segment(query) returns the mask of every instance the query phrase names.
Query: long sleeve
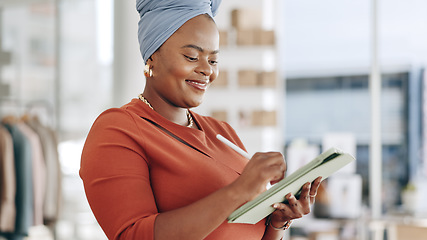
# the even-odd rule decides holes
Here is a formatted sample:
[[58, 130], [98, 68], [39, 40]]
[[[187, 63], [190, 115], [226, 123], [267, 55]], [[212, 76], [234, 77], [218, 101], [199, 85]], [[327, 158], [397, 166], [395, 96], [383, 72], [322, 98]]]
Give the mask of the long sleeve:
[[[112, 112], [108, 114], [104, 114], [93, 126], [87, 138], [82, 155], [82, 162], [80, 175], [83, 180], [87, 197], [91, 207], [96, 217], [109, 239], [153, 239], [154, 222], [157, 212], [156, 205], [150, 184], [149, 169], [144, 157], [143, 152], [139, 151], [139, 147], [135, 140], [135, 136], [139, 132], [130, 116], [120, 116], [126, 113]], [[122, 119], [122, 123], [110, 126], [105, 122], [115, 122], [115, 119]], [[127, 126], [124, 130], [120, 125]], [[140, 229], [135, 231], [132, 229]]]

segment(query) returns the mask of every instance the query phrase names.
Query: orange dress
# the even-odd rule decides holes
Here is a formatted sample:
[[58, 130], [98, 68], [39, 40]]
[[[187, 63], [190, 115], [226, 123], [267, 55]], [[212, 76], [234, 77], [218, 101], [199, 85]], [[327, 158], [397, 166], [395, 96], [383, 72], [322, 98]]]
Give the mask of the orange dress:
[[[94, 123], [88, 135], [82, 154], [80, 174], [83, 181], [88, 201], [96, 218], [109, 239], [131, 239], [150, 240], [154, 238], [154, 223], [156, 216], [160, 213], [186, 206], [229, 184], [239, 176], [248, 160], [238, 154], [215, 138], [218, 133], [243, 148], [243, 145], [233, 129], [226, 123], [190, 112], [201, 130], [187, 128], [171, 122], [152, 110], [144, 103], [138, 99], [134, 99], [122, 108], [110, 109], [101, 114]], [[205, 239], [214, 240], [257, 240], [261, 239], [265, 229], [264, 220], [255, 225], [243, 224], [230, 224], [225, 221]]]

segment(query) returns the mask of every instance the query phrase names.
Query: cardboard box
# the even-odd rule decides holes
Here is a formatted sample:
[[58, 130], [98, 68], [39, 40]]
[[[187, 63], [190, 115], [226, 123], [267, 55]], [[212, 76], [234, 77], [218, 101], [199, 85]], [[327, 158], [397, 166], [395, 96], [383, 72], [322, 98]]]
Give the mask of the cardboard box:
[[261, 72], [259, 75], [259, 81], [258, 85], [264, 87], [276, 87], [277, 85], [277, 72], [273, 71], [271, 72]]
[[255, 37], [256, 31], [254, 30], [238, 30], [236, 33], [236, 44], [239, 45], [255, 45], [256, 41], [256, 35]]
[[277, 124], [277, 112], [275, 111], [268, 111], [260, 110], [256, 110], [252, 112], [251, 121], [251, 125], [254, 126], [276, 126]]
[[275, 32], [272, 30], [263, 30], [259, 29], [261, 30], [255, 30], [255, 35], [254, 33], [255, 38], [254, 41], [256, 45], [266, 45], [264, 46], [271, 45], [275, 45]]
[[260, 29], [243, 29], [241, 30], [237, 30], [236, 33], [236, 43], [239, 45], [252, 45], [267, 46], [274, 45], [275, 43], [275, 32], [273, 31], [264, 30]]
[[418, 240], [425, 240], [427, 235], [427, 227], [412, 225], [395, 225], [388, 229], [388, 234], [390, 237], [390, 239], [405, 240], [403, 239]]
[[236, 9], [232, 10], [231, 15], [232, 26], [238, 30], [249, 29], [261, 29], [262, 27], [262, 11], [259, 9], [251, 9], [247, 8], [249, 9]]
[[228, 72], [226, 71], [220, 71], [218, 76], [217, 77], [212, 83], [211, 87], [226, 87], [228, 84]]
[[211, 112], [211, 116], [216, 119], [218, 120], [227, 122], [228, 118], [228, 115], [226, 110], [215, 110]]
[[268, 72], [258, 72], [254, 70], [243, 70], [239, 71], [238, 76], [239, 86], [244, 87], [276, 87], [277, 85], [277, 73], [276, 71]]
[[254, 70], [240, 70], [238, 73], [238, 80], [239, 86], [246, 87], [253, 86], [257, 86], [258, 84], [258, 73]]
[[227, 46], [229, 44], [228, 37], [228, 32], [226, 31], [220, 30], [219, 33], [219, 45], [222, 46]]

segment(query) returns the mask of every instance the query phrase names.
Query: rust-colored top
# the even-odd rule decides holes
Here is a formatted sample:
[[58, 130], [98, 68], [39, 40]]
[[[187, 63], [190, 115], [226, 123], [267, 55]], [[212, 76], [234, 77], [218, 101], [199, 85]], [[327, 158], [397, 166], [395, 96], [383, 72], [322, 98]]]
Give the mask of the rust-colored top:
[[[233, 129], [226, 123], [190, 112], [201, 130], [189, 128], [171, 122], [160, 115], [138, 99], [133, 99], [130, 103], [120, 108], [107, 110], [98, 117], [90, 131], [83, 150], [80, 175], [83, 180], [87, 197], [95, 216], [109, 239], [153, 239], [155, 218], [157, 214], [188, 205], [231, 183], [239, 176], [248, 160], [238, 154], [215, 138], [219, 133], [243, 149], [243, 145]], [[228, 223], [224, 221], [222, 225], [209, 235], [206, 239], [224, 240], [228, 239], [237, 240], [261, 239], [265, 229], [264, 221], [254, 225]]]

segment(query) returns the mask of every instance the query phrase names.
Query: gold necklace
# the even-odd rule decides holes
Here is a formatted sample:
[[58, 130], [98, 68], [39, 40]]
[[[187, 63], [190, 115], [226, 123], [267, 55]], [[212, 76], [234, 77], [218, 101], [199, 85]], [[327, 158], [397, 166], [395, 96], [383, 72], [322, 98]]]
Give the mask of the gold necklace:
[[[187, 108], [186, 113], [189, 124], [188, 123], [187, 127], [190, 128], [193, 126], [193, 121], [194, 123], [192, 116], [189, 111]], [[141, 101], [148, 105], [153, 111], [154, 109], [145, 97], [141, 94], [139, 94], [138, 97]]]
[[153, 110], [155, 109], [151, 106], [151, 104], [144, 98], [142, 94], [139, 94], [138, 98], [146, 104]]

